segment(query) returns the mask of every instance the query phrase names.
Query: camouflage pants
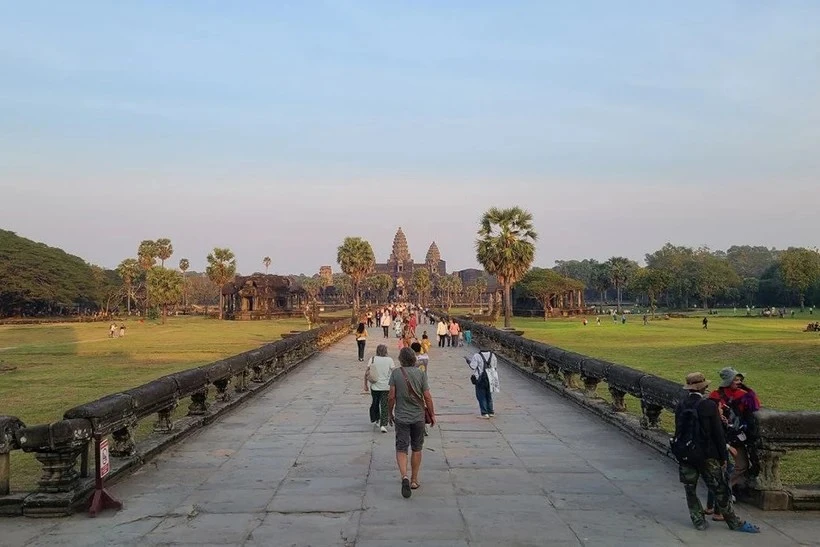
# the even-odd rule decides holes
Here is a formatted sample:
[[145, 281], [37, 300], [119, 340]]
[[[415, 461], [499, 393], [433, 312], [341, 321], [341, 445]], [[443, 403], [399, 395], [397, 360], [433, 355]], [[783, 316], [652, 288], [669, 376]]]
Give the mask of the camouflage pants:
[[725, 519], [726, 524], [733, 530], [739, 527], [742, 523], [735, 513], [733, 507], [730, 490], [727, 483], [725, 474], [719, 462], [713, 459], [708, 459], [704, 464], [698, 467], [693, 467], [686, 465], [679, 465], [679, 472], [680, 482], [683, 483], [686, 494], [686, 498], [691, 520], [695, 526], [704, 521], [703, 508], [697, 494], [697, 487], [698, 479], [702, 477], [709, 490], [715, 493], [715, 513], [722, 515]]

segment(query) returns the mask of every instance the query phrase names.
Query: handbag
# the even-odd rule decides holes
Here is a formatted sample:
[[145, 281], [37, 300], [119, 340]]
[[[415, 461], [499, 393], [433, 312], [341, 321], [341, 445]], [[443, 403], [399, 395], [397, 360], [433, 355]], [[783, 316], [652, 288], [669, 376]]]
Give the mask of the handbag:
[[375, 383], [378, 381], [378, 377], [374, 377], [373, 375], [373, 371], [372, 366], [374, 363], [374, 357], [372, 357], [370, 361], [366, 370], [366, 379], [370, 384]]
[[432, 414], [430, 410], [427, 406], [424, 401], [416, 392], [409, 381], [406, 371], [402, 368], [399, 369], [403, 376], [405, 380], [409, 393], [419, 402], [420, 402], [424, 409], [424, 423], [431, 425], [433, 424], [433, 419]]

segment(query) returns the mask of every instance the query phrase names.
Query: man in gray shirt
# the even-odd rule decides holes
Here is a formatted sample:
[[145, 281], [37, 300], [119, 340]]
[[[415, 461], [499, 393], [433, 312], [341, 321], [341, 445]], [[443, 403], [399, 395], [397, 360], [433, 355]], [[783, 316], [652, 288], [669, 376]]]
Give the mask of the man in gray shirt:
[[[396, 442], [396, 460], [402, 480], [401, 492], [403, 497], [410, 498], [413, 489], [420, 487], [419, 474], [422, 458], [425, 423], [425, 407], [429, 410], [432, 421], [431, 425], [435, 425], [435, 416], [432, 397], [428, 386], [427, 377], [416, 365], [416, 354], [411, 348], [402, 348], [398, 356], [400, 367], [392, 371], [389, 382], [388, 411], [391, 423], [395, 422]], [[407, 451], [409, 446], [412, 450], [411, 463], [411, 477], [407, 477]]]

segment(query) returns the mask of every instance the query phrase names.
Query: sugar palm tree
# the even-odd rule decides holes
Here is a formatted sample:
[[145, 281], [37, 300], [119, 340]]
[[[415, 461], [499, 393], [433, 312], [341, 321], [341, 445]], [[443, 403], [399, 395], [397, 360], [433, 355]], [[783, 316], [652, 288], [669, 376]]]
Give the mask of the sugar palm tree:
[[170, 239], [164, 238], [160, 238], [155, 241], [156, 251], [156, 257], [160, 259], [162, 267], [164, 267], [164, 261], [169, 258], [173, 253], [173, 247]]
[[265, 256], [262, 260], [262, 262], [265, 267], [265, 272], [267, 275], [269, 267], [271, 265], [272, 261], [270, 257], [269, 256]]
[[639, 265], [625, 257], [611, 257], [606, 263], [608, 268], [610, 279], [616, 290], [617, 304], [617, 312], [621, 313], [622, 292], [624, 287], [637, 269]]
[[353, 285], [353, 313], [352, 317], [355, 322], [358, 318], [360, 285], [367, 275], [373, 271], [375, 262], [375, 257], [370, 243], [359, 237], [346, 237], [337, 251], [337, 260], [343, 272], [349, 276]]
[[168, 306], [178, 303], [182, 294], [183, 280], [182, 274], [176, 271], [155, 266], [147, 272], [147, 278], [146, 282], [147, 286], [148, 298], [152, 305], [160, 306], [162, 310], [162, 323], [165, 324], [167, 316], [167, 310]]
[[156, 242], [152, 240], [143, 240], [139, 245], [137, 253], [137, 259], [141, 268], [146, 272], [155, 265], [155, 261], [157, 257], [158, 251]]
[[183, 308], [187, 307], [187, 301], [185, 276], [185, 272], [189, 269], [190, 265], [188, 258], [182, 258], [179, 263], [179, 268], [182, 273], [183, 277]]
[[127, 296], [127, 311], [130, 316], [131, 310], [131, 298], [133, 290], [133, 284], [140, 273], [140, 267], [138, 261], [133, 258], [126, 258], [117, 266], [117, 271], [122, 280], [126, 290]]
[[208, 276], [219, 288], [220, 309], [219, 314], [220, 319], [224, 319], [224, 296], [222, 293], [222, 287], [233, 278], [236, 272], [236, 262], [234, 254], [229, 248], [215, 248], [207, 257], [208, 266], [206, 268], [206, 272]]
[[512, 313], [511, 292], [512, 285], [523, 276], [534, 260], [536, 233], [533, 226], [531, 213], [516, 206], [508, 209], [501, 209], [494, 207], [485, 212], [482, 218], [476, 242], [476, 257], [487, 273], [494, 275], [503, 288], [504, 302], [504, 326], [509, 327]]

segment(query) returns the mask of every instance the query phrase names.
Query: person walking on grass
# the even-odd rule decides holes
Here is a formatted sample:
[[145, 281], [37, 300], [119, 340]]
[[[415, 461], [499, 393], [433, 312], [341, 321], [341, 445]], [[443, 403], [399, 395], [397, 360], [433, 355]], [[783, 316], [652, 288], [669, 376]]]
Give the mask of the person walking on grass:
[[355, 333], [357, 345], [358, 353], [358, 361], [363, 362], [364, 358], [365, 347], [367, 336], [367, 331], [364, 322], [360, 322], [357, 327]]
[[368, 385], [372, 400], [369, 412], [371, 424], [380, 426], [381, 433], [387, 433], [388, 415], [388, 399], [390, 374], [395, 367], [393, 359], [387, 356], [388, 348], [384, 343], [377, 346], [375, 357], [371, 358], [365, 373], [365, 393], [367, 393]]
[[[426, 375], [416, 366], [416, 354], [411, 348], [402, 348], [398, 354], [399, 367], [392, 371], [389, 382], [388, 411], [391, 425], [395, 423], [395, 433], [396, 459], [401, 479], [401, 493], [404, 498], [411, 498], [412, 491], [420, 487], [419, 476], [422, 460], [425, 424], [425, 408], [429, 410], [431, 425], [435, 425], [435, 415], [433, 402]], [[409, 477], [407, 471], [408, 457], [408, 446], [411, 450]]]
[[702, 322], [702, 329], [704, 330], [708, 330], [708, 318], [705, 316], [704, 315]]
[[696, 529], [704, 530], [709, 526], [704, 517], [704, 511], [697, 493], [697, 481], [702, 477], [709, 490], [714, 493], [715, 514], [720, 515], [731, 530], [752, 533], [760, 533], [758, 527], [746, 521], [741, 521], [734, 511], [732, 498], [726, 475], [726, 469], [729, 459], [724, 431], [717, 404], [714, 400], [705, 397], [709, 383], [701, 372], [687, 374], [683, 388], [690, 394], [679, 403], [675, 410], [675, 434], [670, 446], [679, 463], [679, 478], [684, 487], [690, 517]]

